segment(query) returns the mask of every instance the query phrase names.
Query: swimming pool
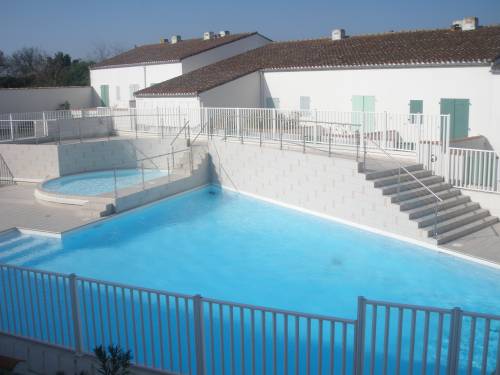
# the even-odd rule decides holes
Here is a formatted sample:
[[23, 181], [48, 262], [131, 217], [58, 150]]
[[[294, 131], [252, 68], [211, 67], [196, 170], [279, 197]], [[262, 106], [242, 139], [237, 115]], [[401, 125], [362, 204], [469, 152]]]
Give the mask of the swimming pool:
[[[373, 299], [451, 308], [458, 305], [466, 310], [499, 314], [500, 296], [498, 290], [500, 271], [422, 248], [400, 241], [322, 219], [212, 187], [208, 187], [121, 215], [67, 235], [62, 240], [26, 235], [12, 235], [0, 244], [0, 262], [52, 271], [76, 274], [93, 278], [189, 294], [200, 294], [207, 297], [291, 310], [355, 319], [357, 296], [362, 295]], [[139, 349], [138, 357], [144, 356]]]
[[[81, 173], [65, 176], [47, 181], [42, 184], [42, 189], [46, 191], [51, 192], [69, 195], [95, 196], [115, 191], [115, 186], [114, 181], [115, 175], [113, 170], [105, 170], [101, 171], [97, 171]], [[142, 182], [142, 169], [116, 169], [116, 181], [117, 189], [121, 189], [141, 184]], [[162, 170], [154, 169], [144, 169], [144, 180], [149, 181], [161, 177], [167, 176], [167, 172]]]

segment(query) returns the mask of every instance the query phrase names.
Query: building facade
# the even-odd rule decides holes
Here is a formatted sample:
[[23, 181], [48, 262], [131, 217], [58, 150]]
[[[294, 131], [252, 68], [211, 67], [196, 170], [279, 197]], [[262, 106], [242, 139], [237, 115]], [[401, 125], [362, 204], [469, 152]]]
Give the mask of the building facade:
[[496, 150], [500, 150], [500, 77], [498, 68], [500, 52], [500, 26], [420, 31], [398, 32], [345, 38], [343, 33], [334, 32], [331, 38], [302, 41], [271, 43], [263, 47], [191, 72], [185, 75], [137, 93], [137, 106], [167, 106], [176, 105], [228, 107], [267, 107], [287, 109], [352, 111], [404, 113], [451, 114], [451, 138], [457, 140], [478, 135], [486, 136]]
[[174, 36], [170, 42], [164, 39], [158, 44], [140, 46], [92, 66], [90, 71], [91, 85], [98, 96], [102, 106], [126, 108], [134, 104], [134, 92], [154, 85], [232, 56], [266, 45], [270, 40], [257, 33], [245, 33], [232, 35], [227, 32], [221, 32], [220, 34], [208, 33], [204, 38], [183, 40], [178, 36]]

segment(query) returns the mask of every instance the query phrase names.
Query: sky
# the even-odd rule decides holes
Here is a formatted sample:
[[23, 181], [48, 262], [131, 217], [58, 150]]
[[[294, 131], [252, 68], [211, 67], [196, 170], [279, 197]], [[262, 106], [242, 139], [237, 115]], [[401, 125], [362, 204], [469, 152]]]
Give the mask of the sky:
[[201, 37], [204, 31], [229, 30], [233, 33], [249, 31], [257, 31], [274, 40], [307, 39], [328, 36], [334, 28], [344, 28], [349, 35], [405, 30], [449, 27], [452, 21], [467, 16], [477, 16], [481, 25], [500, 24], [500, 0], [307, 0], [249, 0], [245, 1], [229, 0], [13, 0], [0, 0], [2, 19], [0, 23], [0, 49], [9, 54], [22, 47], [38, 47], [50, 53], [61, 51], [69, 53], [75, 58], [85, 58], [91, 56], [96, 47], [106, 45], [124, 49], [139, 45], [159, 42], [160, 38], [178, 34], [184, 38]]

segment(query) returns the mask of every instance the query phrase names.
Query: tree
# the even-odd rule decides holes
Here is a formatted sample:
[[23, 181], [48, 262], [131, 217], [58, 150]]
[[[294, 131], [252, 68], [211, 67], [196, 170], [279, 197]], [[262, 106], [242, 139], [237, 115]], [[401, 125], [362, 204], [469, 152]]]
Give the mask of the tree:
[[94, 48], [89, 57], [89, 59], [96, 62], [100, 62], [104, 60], [117, 55], [125, 51], [127, 49], [123, 45], [116, 43], [109, 44], [107, 43], [100, 42], [98, 43], [94, 43]]
[[94, 62], [77, 59], [73, 60], [70, 55], [63, 52], [58, 52], [51, 56], [40, 50], [32, 47], [33, 48], [24, 48], [15, 52], [9, 57], [4, 56], [2, 52], [0, 56], [0, 87], [14, 88], [19, 87], [48, 86], [86, 86], [90, 84], [89, 66]]
[[6, 70], [7, 65], [5, 56], [2, 50], [0, 50], [0, 76], [3, 75], [4, 71], [5, 70]]
[[38, 75], [44, 68], [46, 64], [47, 58], [46, 53], [34, 47], [30, 47], [28, 48], [23, 48], [13, 53], [8, 62], [8, 69], [10, 74], [16, 77], [20, 77], [32, 75]]

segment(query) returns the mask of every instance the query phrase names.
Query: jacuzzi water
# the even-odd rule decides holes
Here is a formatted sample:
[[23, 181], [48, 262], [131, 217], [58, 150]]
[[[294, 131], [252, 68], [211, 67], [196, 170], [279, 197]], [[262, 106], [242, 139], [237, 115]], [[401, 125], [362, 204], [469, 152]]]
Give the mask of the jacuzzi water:
[[[41, 187], [46, 191], [69, 195], [95, 196], [115, 191], [115, 172], [111, 170], [88, 172], [65, 176], [47, 181]], [[116, 186], [118, 190], [136, 185], [142, 184], [142, 176], [143, 174], [141, 169], [116, 169]], [[157, 178], [166, 176], [167, 172], [162, 170], [154, 169], [144, 169], [144, 181], [149, 181]]]
[[126, 213], [67, 235], [62, 240], [26, 235], [0, 243], [0, 262], [46, 270], [55, 271], [152, 288], [265, 306], [355, 319], [357, 297], [361, 295], [373, 299], [450, 308], [459, 306], [465, 310], [500, 314], [500, 271], [396, 240], [212, 187], [202, 189]]

